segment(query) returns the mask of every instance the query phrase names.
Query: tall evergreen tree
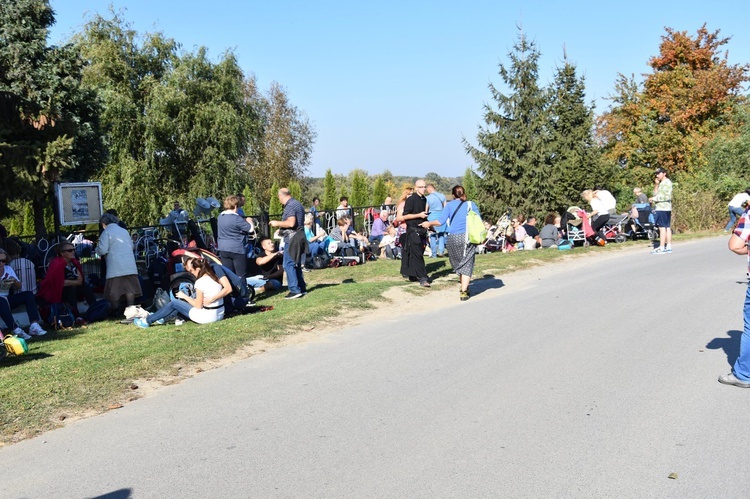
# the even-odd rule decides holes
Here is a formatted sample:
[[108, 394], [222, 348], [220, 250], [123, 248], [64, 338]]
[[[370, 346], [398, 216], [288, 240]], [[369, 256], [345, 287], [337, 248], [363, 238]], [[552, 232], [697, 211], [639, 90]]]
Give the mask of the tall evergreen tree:
[[466, 169], [463, 177], [462, 182], [467, 199], [474, 201], [478, 199], [478, 192], [476, 184], [477, 182], [477, 176], [470, 167]]
[[378, 175], [375, 180], [373, 190], [372, 203], [375, 205], [379, 205], [383, 203], [385, 199], [388, 195], [387, 187], [382, 177], [382, 175]]
[[327, 169], [325, 176], [324, 183], [324, 194], [322, 202], [322, 208], [325, 210], [331, 210], [336, 208], [338, 204], [336, 193], [336, 184], [334, 176], [332, 173], [331, 169]]
[[351, 180], [352, 190], [350, 200], [350, 205], [356, 207], [370, 206], [371, 201], [371, 196], [369, 186], [369, 177], [366, 172], [356, 169], [351, 172]]
[[576, 67], [565, 59], [562, 67], [557, 68], [552, 89], [550, 111], [550, 126], [551, 174], [548, 180], [548, 188], [551, 192], [549, 205], [545, 207], [557, 211], [563, 210], [572, 205], [580, 204], [580, 192], [585, 189], [596, 188], [614, 189], [609, 183], [611, 179], [611, 172], [607, 172], [602, 164], [600, 152], [593, 136], [593, 124], [594, 120], [593, 105], [587, 105], [585, 101], [585, 82], [583, 77], [577, 77]]
[[288, 183], [288, 189], [292, 197], [298, 201], [302, 202], [302, 189], [301, 184], [295, 180]]
[[535, 45], [521, 32], [512, 52], [508, 53], [510, 66], [500, 65], [499, 76], [511, 92], [506, 96], [490, 82], [489, 87], [495, 106], [484, 104], [484, 126], [480, 126], [476, 147], [464, 139], [466, 149], [476, 162], [480, 176], [478, 184], [479, 199], [488, 216], [498, 216], [508, 205], [520, 211], [533, 212], [549, 207], [552, 203], [548, 181], [551, 175], [551, 164], [548, 146], [548, 93], [538, 85], [538, 61], [540, 54]]
[[281, 215], [283, 211], [283, 208], [278, 198], [278, 194], [279, 186], [275, 181], [272, 185], [270, 190], [272, 194], [269, 199], [268, 209], [271, 216]]
[[82, 59], [74, 46], [47, 46], [48, 29], [55, 23], [53, 10], [47, 0], [0, 1], [0, 173], [3, 179], [0, 183], [0, 210], [5, 212], [14, 200], [19, 208], [30, 203], [32, 208], [34, 233], [41, 235], [46, 232], [44, 209], [51, 205], [51, 195], [54, 182], [85, 180], [104, 160], [105, 151], [98, 128], [99, 109], [93, 94], [81, 86]]

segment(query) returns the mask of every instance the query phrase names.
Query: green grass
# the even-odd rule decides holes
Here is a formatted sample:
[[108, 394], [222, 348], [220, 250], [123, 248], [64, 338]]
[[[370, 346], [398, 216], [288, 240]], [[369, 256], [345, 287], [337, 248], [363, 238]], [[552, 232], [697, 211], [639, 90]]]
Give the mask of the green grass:
[[[207, 326], [187, 322], [181, 326], [154, 326], [146, 330], [109, 321], [49, 334], [42, 339], [31, 341], [29, 353], [21, 357], [9, 357], [0, 362], [0, 446], [26, 438], [60, 425], [63, 420], [87, 414], [97, 413], [139, 397], [138, 391], [130, 388], [135, 381], [175, 376], [185, 367], [195, 366], [204, 361], [226, 357], [254, 340], [263, 339], [270, 341], [325, 323], [328, 318], [339, 315], [343, 309], [352, 313], [373, 308], [375, 302], [383, 302], [382, 293], [394, 286], [405, 286], [416, 295], [429, 295], [432, 291], [404, 281], [399, 274], [400, 262], [383, 260], [353, 267], [320, 270], [305, 274], [309, 293], [304, 299], [283, 301], [284, 292], [259, 299], [259, 304], [273, 306], [274, 310], [234, 317]], [[646, 249], [648, 243], [642, 241], [589, 249], [577, 248], [571, 251], [549, 250], [478, 255], [473, 277], [496, 276], [566, 258], [601, 252], [620, 251], [637, 245]], [[438, 279], [432, 289], [456, 285], [439, 278], [453, 274], [447, 259], [427, 259], [428, 272]], [[677, 236], [675, 240], [718, 235], [712, 232]]]

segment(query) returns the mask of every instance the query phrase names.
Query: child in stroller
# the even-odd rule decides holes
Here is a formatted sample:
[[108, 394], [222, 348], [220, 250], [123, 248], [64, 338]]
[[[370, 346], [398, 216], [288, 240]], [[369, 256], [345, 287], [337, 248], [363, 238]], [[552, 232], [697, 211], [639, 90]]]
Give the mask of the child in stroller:
[[650, 203], [637, 203], [632, 205], [631, 209], [626, 218], [622, 223], [622, 227], [627, 227], [627, 231], [624, 232], [629, 238], [633, 240], [646, 238], [653, 241], [658, 233], [655, 229], [653, 215]]

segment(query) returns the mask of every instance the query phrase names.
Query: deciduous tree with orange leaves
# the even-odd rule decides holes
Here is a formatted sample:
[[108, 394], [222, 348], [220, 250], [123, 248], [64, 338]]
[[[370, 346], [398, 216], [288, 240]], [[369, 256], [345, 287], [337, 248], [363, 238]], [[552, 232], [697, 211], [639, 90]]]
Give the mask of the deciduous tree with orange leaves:
[[710, 33], [704, 24], [693, 38], [686, 32], [667, 28], [660, 45], [659, 54], [648, 61], [654, 72], [644, 75], [644, 83], [640, 86], [633, 77], [627, 78], [621, 74], [616, 84], [616, 94], [610, 98], [614, 104], [597, 121], [597, 135], [604, 149], [605, 158], [629, 169], [647, 168], [649, 173], [654, 166], [661, 166], [672, 172], [685, 172], [702, 166], [701, 148], [715, 136], [735, 104], [745, 101], [741, 92], [743, 83], [748, 81], [748, 64], [729, 65], [727, 52], [723, 48], [731, 39], [719, 37], [719, 30]]

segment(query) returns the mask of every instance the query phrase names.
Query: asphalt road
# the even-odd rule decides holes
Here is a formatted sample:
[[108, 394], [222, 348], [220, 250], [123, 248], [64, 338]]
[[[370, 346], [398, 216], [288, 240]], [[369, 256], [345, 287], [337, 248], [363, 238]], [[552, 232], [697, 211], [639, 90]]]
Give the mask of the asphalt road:
[[451, 295], [442, 309], [392, 319], [385, 315], [375, 323], [350, 328], [317, 341], [275, 350], [200, 375], [119, 409], [0, 450], [3, 466], [0, 495], [5, 498], [126, 498], [407, 497], [567, 497], [750, 498], [750, 477], [743, 464], [750, 446], [750, 391], [717, 383], [737, 354], [746, 284], [745, 259], [728, 252], [724, 237], [677, 244], [673, 255], [650, 255], [648, 248], [582, 259], [476, 282], [483, 291], [464, 304]]

